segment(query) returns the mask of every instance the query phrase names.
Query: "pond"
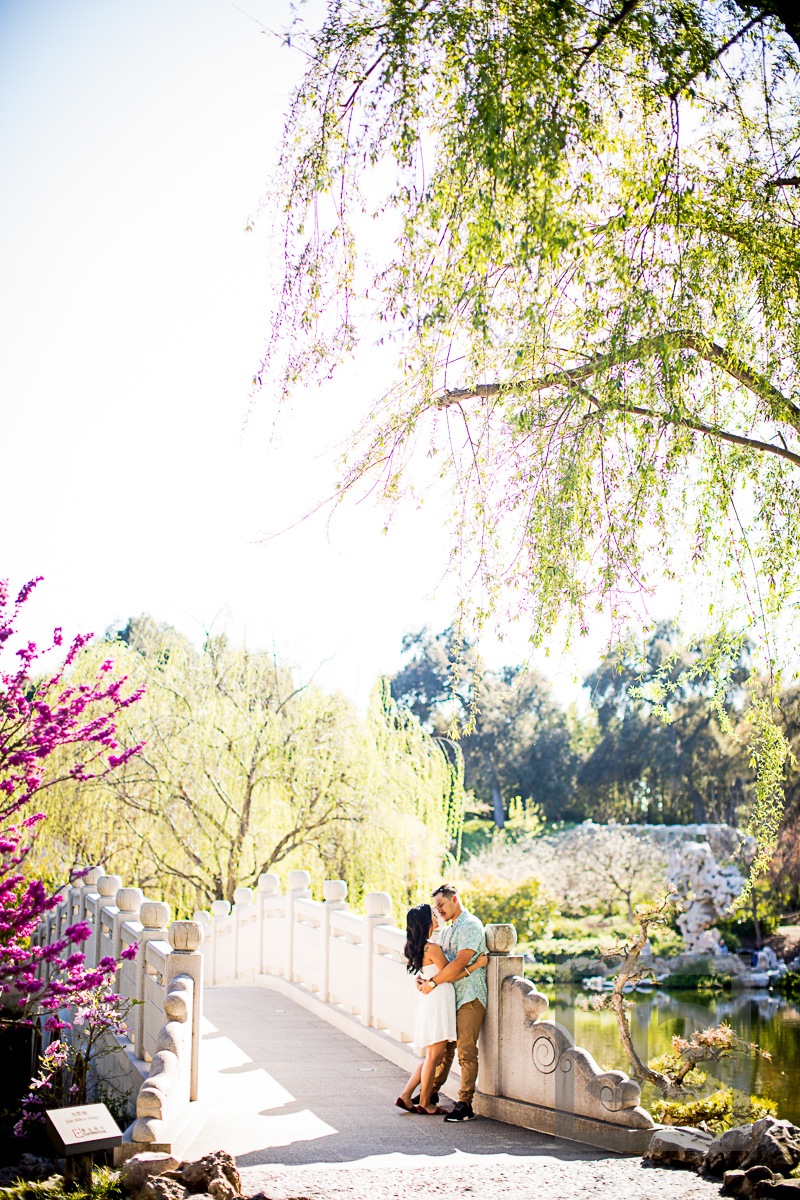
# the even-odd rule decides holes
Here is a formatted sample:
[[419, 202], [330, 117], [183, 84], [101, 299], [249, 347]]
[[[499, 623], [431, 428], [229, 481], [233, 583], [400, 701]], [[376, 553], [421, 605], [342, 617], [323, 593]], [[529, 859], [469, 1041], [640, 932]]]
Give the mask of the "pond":
[[[629, 1019], [634, 1043], [641, 1058], [645, 1061], [669, 1049], [672, 1036], [690, 1037], [691, 1031], [727, 1020], [735, 1032], [748, 1041], [757, 1043], [771, 1055], [771, 1061], [758, 1057], [703, 1065], [702, 1069], [726, 1084], [747, 1093], [765, 1096], [778, 1104], [778, 1115], [800, 1126], [800, 1006], [766, 990], [713, 993], [653, 991], [649, 994], [631, 993]], [[575, 997], [592, 997], [593, 993], [580, 989], [542, 987], [550, 1001], [549, 1014], [571, 1031], [577, 1045], [587, 1049], [603, 1069], [628, 1069], [629, 1065], [621, 1048], [614, 1014], [610, 1011], [583, 1011]], [[645, 1108], [654, 1094], [648, 1088], [642, 1096]]]

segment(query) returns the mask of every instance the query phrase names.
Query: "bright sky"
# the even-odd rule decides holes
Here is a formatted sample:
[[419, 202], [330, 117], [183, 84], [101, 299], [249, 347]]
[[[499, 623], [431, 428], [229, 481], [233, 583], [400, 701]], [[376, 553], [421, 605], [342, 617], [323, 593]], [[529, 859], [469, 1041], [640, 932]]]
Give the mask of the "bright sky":
[[[398, 668], [402, 633], [427, 624], [441, 630], [452, 617], [453, 589], [442, 584], [446, 541], [435, 503], [402, 513], [388, 536], [382, 536], [382, 515], [367, 504], [341, 511], [328, 535], [324, 519], [314, 519], [274, 542], [259, 543], [264, 532], [292, 524], [333, 481], [331, 449], [363, 411], [392, 362], [363, 357], [339, 382], [308, 395], [271, 450], [269, 397], [261, 397], [248, 421], [250, 382], [264, 346], [270, 297], [266, 229], [244, 230], [268, 187], [290, 89], [303, 63], [258, 24], [281, 28], [289, 8], [283, 0], [244, 0], [241, 9], [226, 0], [0, 0], [0, 151], [5, 170], [0, 207], [0, 380], [5, 517], [0, 536], [0, 571], [16, 588], [33, 575], [43, 575], [27, 633], [44, 638], [56, 623], [68, 633], [104, 628], [143, 611], [197, 636], [215, 621], [255, 645], [276, 646], [292, 664], [363, 703], [377, 674]], [[487, 646], [487, 657], [498, 665], [525, 653], [523, 637], [501, 649]], [[575, 667], [562, 667], [557, 685], [563, 699], [574, 694]], [[596, 661], [584, 652], [582, 669]]]

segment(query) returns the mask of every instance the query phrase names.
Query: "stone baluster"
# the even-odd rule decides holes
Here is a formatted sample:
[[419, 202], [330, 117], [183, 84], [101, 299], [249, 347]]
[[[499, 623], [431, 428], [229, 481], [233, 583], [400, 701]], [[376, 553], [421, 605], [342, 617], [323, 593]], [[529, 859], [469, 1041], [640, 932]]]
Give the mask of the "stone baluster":
[[122, 948], [122, 925], [128, 922], [139, 922], [141, 906], [145, 898], [141, 889], [134, 887], [121, 887], [116, 894], [115, 901], [117, 911], [114, 915], [112, 930], [112, 936], [113, 956], [119, 961]]
[[361, 1023], [369, 1027], [373, 1022], [373, 972], [374, 960], [373, 931], [376, 925], [391, 925], [392, 898], [390, 894], [385, 892], [372, 892], [365, 895], [366, 914], [363, 919], [363, 963]]
[[292, 982], [294, 978], [294, 958], [295, 926], [294, 905], [296, 900], [311, 897], [311, 893], [309, 889], [310, 879], [310, 872], [303, 870], [294, 870], [289, 872], [286, 909], [288, 932], [287, 961], [287, 979]]
[[231, 909], [230, 901], [222, 900], [214, 900], [211, 904], [211, 914], [212, 952], [209, 966], [211, 974], [207, 981], [207, 986], [214, 986], [217, 981], [217, 951], [218, 943], [217, 918], [224, 918], [230, 915]]
[[330, 918], [333, 911], [349, 908], [346, 898], [348, 885], [344, 880], [325, 880], [323, 884], [323, 897], [324, 901], [321, 926], [322, 938], [322, 960], [321, 979], [319, 996], [321, 1000], [328, 1001], [330, 997], [330, 970], [331, 936]]
[[207, 909], [193, 911], [192, 920], [202, 925], [204, 936], [202, 946], [204, 961], [204, 971], [206, 986], [210, 985], [214, 979], [214, 954], [215, 950], [214, 927], [211, 911]]
[[142, 929], [139, 938], [136, 962], [137, 974], [136, 999], [142, 1002], [135, 1007], [134, 1038], [134, 1052], [137, 1058], [144, 1059], [144, 1010], [146, 966], [145, 961], [146, 944], [152, 940], [167, 940], [167, 932], [171, 915], [170, 907], [166, 902], [145, 900], [140, 905], [140, 918]]
[[193, 1007], [192, 1014], [190, 1100], [195, 1102], [199, 1094], [203, 972], [203, 957], [200, 949], [204, 935], [203, 927], [198, 921], [179, 920], [169, 926], [168, 938], [172, 951], [166, 962], [165, 994], [169, 992], [172, 982], [179, 976], [189, 976], [193, 982]]
[[262, 873], [258, 878], [258, 955], [257, 970], [259, 974], [263, 974], [265, 970], [264, 939], [264, 927], [266, 902], [268, 898], [277, 895], [279, 891], [279, 878], [277, 874], [271, 873]]
[[105, 909], [115, 907], [117, 893], [123, 886], [121, 877], [114, 875], [102, 875], [97, 882], [97, 892], [99, 896], [94, 905], [93, 960], [95, 966], [99, 963], [101, 956], [102, 922], [102, 914]]
[[247, 885], [234, 889], [233, 908], [234, 926], [233, 930], [234, 944], [233, 959], [234, 979], [238, 978], [241, 970], [240, 961], [240, 922], [242, 910], [252, 905], [254, 893], [252, 888]]
[[92, 867], [78, 879], [78, 869], [73, 873], [75, 880], [73, 887], [70, 891], [70, 896], [75, 907], [74, 913], [70, 911], [68, 924], [72, 924], [84, 921], [86, 917], [86, 898], [91, 894], [96, 894], [98, 881], [104, 874], [103, 869], [99, 867]]

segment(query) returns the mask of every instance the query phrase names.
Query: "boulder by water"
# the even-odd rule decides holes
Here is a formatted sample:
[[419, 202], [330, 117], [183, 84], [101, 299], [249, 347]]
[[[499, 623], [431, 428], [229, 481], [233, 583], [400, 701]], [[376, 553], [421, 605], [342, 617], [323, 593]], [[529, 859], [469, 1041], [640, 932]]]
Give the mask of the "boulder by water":
[[644, 1158], [660, 1165], [676, 1165], [697, 1169], [704, 1164], [707, 1152], [713, 1140], [712, 1135], [694, 1127], [684, 1126], [663, 1127], [656, 1131], [651, 1140]]

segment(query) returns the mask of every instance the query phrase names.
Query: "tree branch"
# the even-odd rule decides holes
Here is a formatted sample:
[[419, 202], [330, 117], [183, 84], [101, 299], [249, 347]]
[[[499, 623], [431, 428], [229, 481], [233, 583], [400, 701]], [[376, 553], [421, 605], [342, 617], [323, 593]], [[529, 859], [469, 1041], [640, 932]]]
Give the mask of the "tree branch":
[[[526, 380], [515, 383], [499, 383], [479, 384], [472, 388], [448, 390], [434, 402], [437, 408], [444, 409], [466, 398], [544, 391], [552, 387], [576, 385], [614, 366], [638, 361], [670, 351], [689, 350], [711, 363], [720, 367], [754, 394], [776, 406], [800, 433], [800, 407], [723, 347], [693, 330], [679, 330], [657, 337], [648, 337], [605, 354], [596, 355], [583, 365], [554, 371], [537, 379]], [[776, 448], [759, 442], [760, 447], [778, 453]], [[797, 457], [785, 452], [795, 462]]]
[[614, 30], [630, 13], [637, 5], [640, 0], [626, 0], [619, 12], [604, 26], [598, 27], [596, 41], [585, 51], [584, 56], [575, 74], [580, 73], [593, 53], [598, 50], [606, 39]]

